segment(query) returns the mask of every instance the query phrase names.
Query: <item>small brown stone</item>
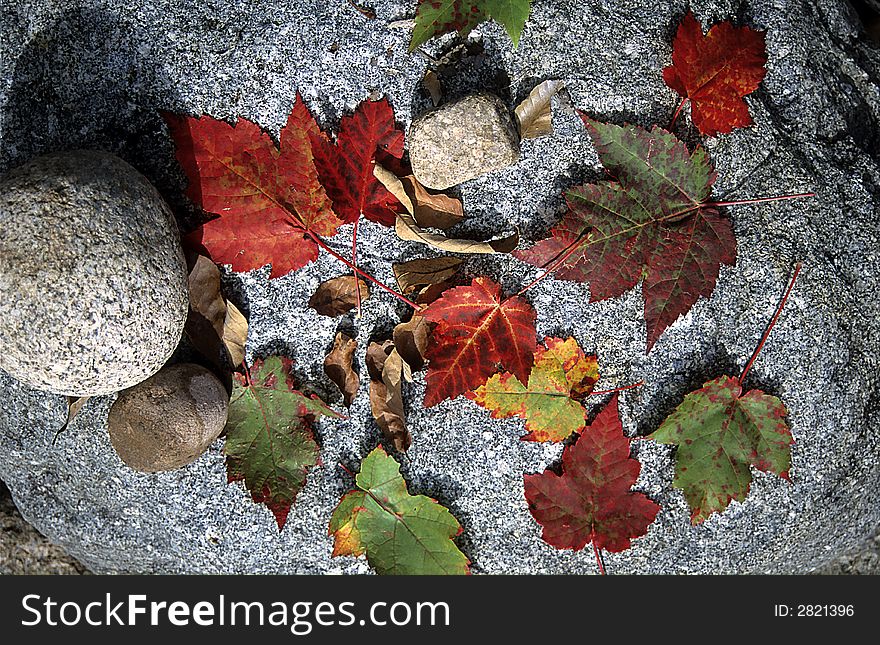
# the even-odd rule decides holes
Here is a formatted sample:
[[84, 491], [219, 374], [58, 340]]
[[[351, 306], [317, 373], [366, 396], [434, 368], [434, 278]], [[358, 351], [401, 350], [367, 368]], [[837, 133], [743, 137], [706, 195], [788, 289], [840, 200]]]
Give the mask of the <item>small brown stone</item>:
[[228, 395], [223, 385], [209, 370], [194, 364], [177, 364], [163, 369], [149, 379], [121, 393], [110, 409], [108, 427], [111, 442], [120, 458], [132, 469], [143, 472], [154, 472], [172, 470], [193, 462], [216, 440], [225, 427], [228, 410]]
[[518, 160], [520, 152], [517, 129], [505, 104], [496, 95], [481, 93], [468, 96], [425, 114], [414, 121], [409, 134], [410, 159], [414, 175], [423, 185], [433, 189], [442, 190], [511, 165]]

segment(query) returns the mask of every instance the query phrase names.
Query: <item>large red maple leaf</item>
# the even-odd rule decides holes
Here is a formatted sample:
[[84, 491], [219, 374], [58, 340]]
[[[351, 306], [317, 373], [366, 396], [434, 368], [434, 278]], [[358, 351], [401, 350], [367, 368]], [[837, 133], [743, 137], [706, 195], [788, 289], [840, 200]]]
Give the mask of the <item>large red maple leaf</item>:
[[707, 201], [716, 175], [705, 151], [699, 147], [691, 154], [684, 143], [668, 132], [656, 127], [650, 132], [639, 127], [605, 124], [583, 117], [601, 162], [618, 180], [570, 188], [566, 196], [569, 210], [547, 239], [513, 255], [527, 262], [551, 270], [562, 279], [589, 283], [592, 302], [621, 295], [642, 281], [648, 352], [665, 329], [693, 306], [700, 296], [708, 297], [714, 289], [721, 264], [733, 265], [736, 258], [736, 242], [731, 222]]
[[702, 134], [712, 136], [750, 125], [752, 120], [743, 97], [756, 90], [766, 73], [765, 65], [767, 61], [764, 32], [745, 27], [735, 27], [728, 21], [712, 26], [704, 37], [699, 23], [690, 11], [681, 22], [673, 43], [672, 65], [663, 69], [663, 78], [669, 86], [692, 103], [692, 121]]
[[189, 181], [187, 196], [205, 211], [220, 216], [199, 227], [186, 240], [217, 263], [231, 264], [234, 271], [247, 271], [272, 263], [271, 278], [284, 275], [303, 266], [317, 258], [316, 236], [335, 234], [341, 222], [333, 212], [332, 204], [318, 178], [308, 134], [310, 114], [299, 99], [281, 133], [281, 146], [277, 147], [269, 135], [252, 122], [239, 118], [233, 125], [207, 116], [195, 118], [170, 114], [164, 114], [177, 148], [177, 157]]
[[582, 433], [575, 443], [565, 448], [562, 459], [562, 475], [549, 470], [540, 474], [524, 475], [525, 493], [530, 512], [543, 527], [542, 539], [556, 548], [579, 550], [591, 541], [596, 549], [620, 552], [630, 547], [632, 538], [643, 536], [661, 508], [642, 493], [630, 491], [640, 472], [640, 462], [630, 457], [630, 440], [624, 435], [618, 412], [617, 394]]
[[426, 381], [425, 407], [430, 407], [481, 385], [501, 367], [515, 375], [522, 383], [528, 381], [534, 359], [536, 312], [526, 300], [518, 296], [501, 300], [501, 287], [487, 277], [476, 277], [470, 286], [460, 286], [445, 291], [441, 296], [419, 314], [436, 325], [426, 354], [429, 364]]
[[332, 201], [335, 212], [346, 223], [355, 223], [361, 214], [368, 219], [387, 226], [393, 226], [397, 212], [402, 212], [403, 206], [373, 174], [374, 162], [378, 160], [386, 168], [390, 162], [399, 161], [404, 151], [404, 132], [396, 127], [393, 109], [386, 98], [378, 101], [363, 101], [357, 107], [353, 115], [343, 116], [335, 143], [319, 128], [309, 113], [310, 124], [307, 130], [320, 180]]

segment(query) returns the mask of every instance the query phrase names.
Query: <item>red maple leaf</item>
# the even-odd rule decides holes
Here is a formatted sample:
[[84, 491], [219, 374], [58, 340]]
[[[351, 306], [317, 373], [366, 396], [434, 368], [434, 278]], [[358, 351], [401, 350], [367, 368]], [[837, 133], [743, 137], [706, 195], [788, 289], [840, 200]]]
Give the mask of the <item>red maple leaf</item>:
[[219, 216], [200, 227], [187, 237], [187, 241], [217, 263], [231, 264], [234, 271], [248, 271], [272, 263], [271, 278], [284, 275], [303, 266], [317, 258], [316, 236], [334, 234], [341, 223], [332, 210], [331, 202], [319, 180], [308, 135], [308, 111], [299, 99], [281, 133], [281, 148], [276, 147], [270, 136], [249, 120], [239, 119], [232, 125], [208, 116], [197, 118], [168, 114], [164, 114], [177, 148], [177, 157], [189, 181], [187, 196], [204, 210]]
[[426, 381], [425, 407], [430, 407], [481, 385], [502, 367], [516, 376], [522, 382], [527, 382], [534, 361], [536, 312], [526, 300], [517, 295], [501, 301], [501, 287], [487, 277], [476, 277], [470, 286], [461, 286], [444, 291], [443, 295], [420, 313], [429, 321], [437, 324], [426, 353], [429, 363]]
[[375, 160], [387, 168], [392, 161], [398, 162], [404, 153], [404, 133], [396, 127], [393, 109], [386, 98], [378, 101], [362, 101], [353, 114], [342, 118], [338, 135], [335, 144], [319, 128], [309, 113], [311, 123], [307, 130], [320, 180], [332, 201], [334, 210], [344, 223], [355, 223], [362, 213], [367, 219], [388, 226], [394, 225], [396, 215], [403, 207], [375, 176], [373, 170]]
[[705, 150], [699, 147], [691, 153], [684, 143], [668, 132], [656, 127], [649, 132], [643, 128], [602, 123], [583, 117], [601, 162], [617, 179], [571, 188], [565, 197], [570, 208], [548, 238], [512, 255], [528, 263], [546, 268], [562, 279], [589, 283], [592, 302], [619, 296], [642, 281], [648, 352], [668, 326], [693, 306], [700, 296], [708, 297], [714, 288], [721, 264], [733, 265], [736, 258], [736, 241], [731, 223], [708, 199], [716, 176]]
[[692, 121], [702, 134], [711, 136], [731, 132], [733, 128], [749, 126], [752, 122], [747, 105], [742, 98], [755, 90], [765, 76], [767, 58], [764, 32], [745, 27], [735, 27], [728, 21], [712, 26], [704, 37], [699, 23], [690, 11], [681, 22], [673, 44], [672, 65], [663, 69], [663, 76], [668, 86], [692, 102]]
[[525, 493], [531, 513], [543, 527], [542, 539], [556, 548], [579, 550], [591, 541], [596, 549], [620, 552], [630, 547], [631, 539], [644, 535], [661, 507], [641, 493], [630, 491], [640, 472], [640, 462], [630, 457], [630, 440], [624, 435], [618, 412], [617, 394], [582, 433], [575, 443], [566, 447], [562, 457], [562, 475], [549, 470], [541, 474], [524, 475]]

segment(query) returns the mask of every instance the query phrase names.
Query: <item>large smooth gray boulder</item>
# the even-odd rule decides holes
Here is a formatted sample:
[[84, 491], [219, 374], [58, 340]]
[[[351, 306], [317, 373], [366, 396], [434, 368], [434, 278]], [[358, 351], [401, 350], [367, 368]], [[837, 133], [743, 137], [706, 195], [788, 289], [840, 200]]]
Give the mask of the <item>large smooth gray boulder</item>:
[[178, 346], [187, 314], [186, 267], [174, 218], [161, 196], [143, 175], [114, 154], [84, 150], [43, 155], [9, 172], [0, 183], [0, 368], [27, 385], [45, 391], [79, 397], [109, 394], [136, 384], [158, 371]]
[[[740, 373], [773, 312], [795, 261], [806, 264], [789, 303], [746, 383], [781, 397], [788, 406], [794, 440], [791, 482], [757, 472], [748, 500], [692, 527], [682, 493], [672, 487], [674, 450], [648, 441], [633, 442], [642, 470], [637, 487], [663, 506], [655, 524], [625, 552], [605, 556], [610, 573], [806, 572], [863, 540], [880, 521], [880, 434], [877, 427], [880, 338], [880, 167], [879, 51], [865, 42], [848, 4], [830, 0], [649, 2], [630, 0], [600, 3], [564, 0], [537, 3], [517, 51], [497, 25], [480, 26], [469, 40], [486, 50], [446, 68], [442, 83], [449, 94], [510, 91], [508, 108], [546, 77], [563, 79], [575, 106], [607, 121], [668, 124], [679, 98], [661, 81], [676, 25], [690, 4], [703, 24], [732, 17], [767, 29], [768, 75], [749, 102], [756, 126], [705, 142], [719, 173], [717, 200], [816, 190], [816, 199], [729, 208], [740, 247], [736, 267], [723, 267], [715, 293], [670, 327], [647, 357], [641, 290], [591, 305], [587, 286], [547, 279], [527, 295], [538, 311], [538, 335], [574, 336], [586, 350], [598, 352], [604, 388], [644, 380], [646, 386], [620, 395], [625, 431], [648, 434], [693, 388], [718, 375]], [[277, 136], [300, 89], [322, 123], [330, 124], [376, 88], [388, 93], [403, 127], [427, 107], [418, 90], [428, 59], [406, 54], [408, 34], [386, 24], [413, 14], [411, 0], [373, 1], [379, 19], [368, 22], [343, 2], [274, 3], [269, 11], [244, 1], [207, 6], [172, 0], [143, 4], [112, 0], [103, 13], [62, 10], [50, 4], [9, 27], [0, 88], [3, 124], [0, 166], [69, 142], [113, 141], [171, 193], [183, 194], [171, 146], [155, 110], [253, 118]], [[344, 419], [318, 423], [321, 457], [280, 535], [270, 511], [253, 504], [241, 484], [226, 485], [221, 440], [191, 465], [170, 473], [136, 474], [115, 457], [105, 429], [110, 397], [91, 400], [53, 447], [52, 436], [64, 418], [64, 401], [0, 376], [0, 472], [26, 518], [96, 571], [132, 572], [367, 572], [365, 560], [332, 557], [327, 525], [332, 510], [353, 481], [337, 464], [353, 469], [380, 439], [364, 385]], [[464, 525], [459, 543], [478, 573], [596, 573], [592, 551], [558, 551], [543, 542], [523, 496], [522, 473], [539, 471], [558, 460], [562, 446], [522, 442], [523, 421], [494, 419], [465, 398], [423, 409], [424, 373], [403, 391], [413, 440], [402, 467], [411, 491], [439, 498]], [[470, 219], [460, 227], [477, 236], [517, 225], [527, 242], [542, 237], [559, 216], [562, 188], [605, 176], [577, 114], [557, 108], [554, 135], [523, 143], [520, 162], [460, 187]], [[324, 253], [318, 261], [288, 277], [268, 281], [268, 269], [224, 278], [250, 315], [249, 357], [285, 351], [295, 359], [297, 375], [330, 394], [334, 392], [321, 367], [341, 321], [320, 316], [305, 305], [319, 283], [347, 270]], [[381, 280], [393, 284], [390, 260], [425, 256], [424, 248], [397, 241], [381, 226], [363, 223], [359, 232], [361, 265]], [[467, 273], [492, 275], [511, 294], [539, 273], [504, 255], [467, 260]], [[355, 324], [361, 349], [377, 325], [388, 331], [404, 310], [378, 289]], [[343, 254], [350, 244], [350, 228], [329, 241]], [[685, 111], [677, 131], [695, 141]], [[426, 46], [434, 58], [449, 39]], [[111, 79], [113, 92], [94, 92]], [[38, 140], [18, 135], [38, 130]]]

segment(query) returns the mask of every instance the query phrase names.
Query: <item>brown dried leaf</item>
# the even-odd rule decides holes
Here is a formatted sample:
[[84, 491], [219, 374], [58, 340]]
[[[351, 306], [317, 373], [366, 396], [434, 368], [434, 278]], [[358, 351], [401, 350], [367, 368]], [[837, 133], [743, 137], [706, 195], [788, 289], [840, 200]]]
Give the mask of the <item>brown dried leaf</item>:
[[68, 410], [66, 420], [62, 427], [56, 432], [53, 441], [53, 446], [57, 439], [69, 426], [73, 421], [83, 406], [91, 397], [87, 396], [78, 398], [71, 396], [66, 397]]
[[546, 80], [533, 89], [525, 100], [516, 107], [515, 114], [522, 139], [536, 138], [553, 133], [552, 120], [551, 99], [565, 84], [560, 80]]
[[248, 321], [233, 302], [226, 302], [227, 308], [224, 324], [223, 333], [223, 343], [233, 366], [237, 367], [241, 365], [245, 357], [245, 349], [248, 332]]
[[450, 280], [462, 263], [461, 259], [448, 256], [435, 258], [420, 258], [401, 263], [393, 264], [392, 268], [399, 288], [404, 295], [409, 295], [415, 293], [420, 295], [429, 287], [433, 285], [445, 284]]
[[431, 97], [432, 102], [435, 107], [439, 105], [442, 97], [442, 91], [438, 75], [432, 70], [427, 70], [422, 80], [422, 84]]
[[388, 440], [401, 452], [407, 450], [411, 443], [411, 436], [406, 426], [402, 395], [402, 379], [411, 380], [411, 373], [408, 366], [398, 353], [391, 340], [383, 343], [371, 343], [367, 353], [367, 364], [371, 377], [378, 372], [379, 378], [371, 380], [370, 389], [371, 410], [374, 418]]
[[408, 175], [400, 178], [403, 187], [413, 206], [413, 216], [417, 224], [422, 227], [432, 227], [446, 230], [464, 219], [463, 206], [461, 200], [441, 193], [435, 194], [430, 192], [418, 181], [414, 175]]
[[381, 343], [375, 342], [371, 342], [367, 349], [366, 354], [365, 361], [370, 378], [374, 381], [381, 381], [383, 368], [388, 356], [394, 349], [394, 344], [392, 340], [387, 340]]
[[215, 263], [207, 257], [198, 255], [188, 276], [190, 309], [185, 326], [185, 333], [194, 347], [217, 367], [222, 370], [238, 367], [244, 359], [248, 330], [248, 321], [234, 304], [226, 301], [222, 294], [220, 272]]
[[398, 214], [395, 224], [395, 232], [402, 240], [419, 242], [444, 251], [466, 254], [484, 254], [507, 253], [516, 248], [519, 239], [518, 233], [499, 239], [486, 242], [449, 238], [443, 235], [428, 232], [418, 225], [413, 216], [414, 211], [413, 202], [407, 194], [400, 179], [388, 170], [377, 164], [374, 168], [374, 175], [404, 206], [409, 213]]
[[356, 289], [360, 289], [362, 301], [369, 297], [370, 293], [367, 283], [363, 280], [352, 275], [347, 275], [328, 280], [320, 284], [310, 299], [308, 305], [322, 315], [333, 317], [339, 316], [352, 310], [357, 304]]
[[414, 314], [409, 322], [397, 324], [393, 332], [393, 340], [396, 350], [402, 359], [409, 365], [411, 369], [416, 371], [422, 368], [426, 362], [424, 358], [430, 336], [430, 323], [423, 317]]
[[412, 175], [408, 175], [401, 178], [377, 164], [374, 168], [374, 175], [401, 203], [409, 213], [416, 226], [440, 228], [444, 230], [461, 221], [464, 217], [463, 207], [460, 200], [444, 194], [437, 194], [429, 193], [421, 183]]
[[443, 235], [430, 233], [419, 227], [409, 214], [398, 214], [395, 226], [395, 232], [402, 240], [418, 242], [443, 251], [464, 254], [487, 254], [508, 253], [515, 249], [518, 244], [519, 238], [518, 233], [514, 233], [506, 237], [485, 242], [470, 240], [449, 238]]
[[354, 354], [357, 349], [357, 342], [347, 335], [341, 332], [337, 332], [332, 349], [325, 358], [324, 365], [325, 374], [337, 385], [343, 394], [345, 407], [349, 407], [359, 388], [360, 380], [352, 365]]

